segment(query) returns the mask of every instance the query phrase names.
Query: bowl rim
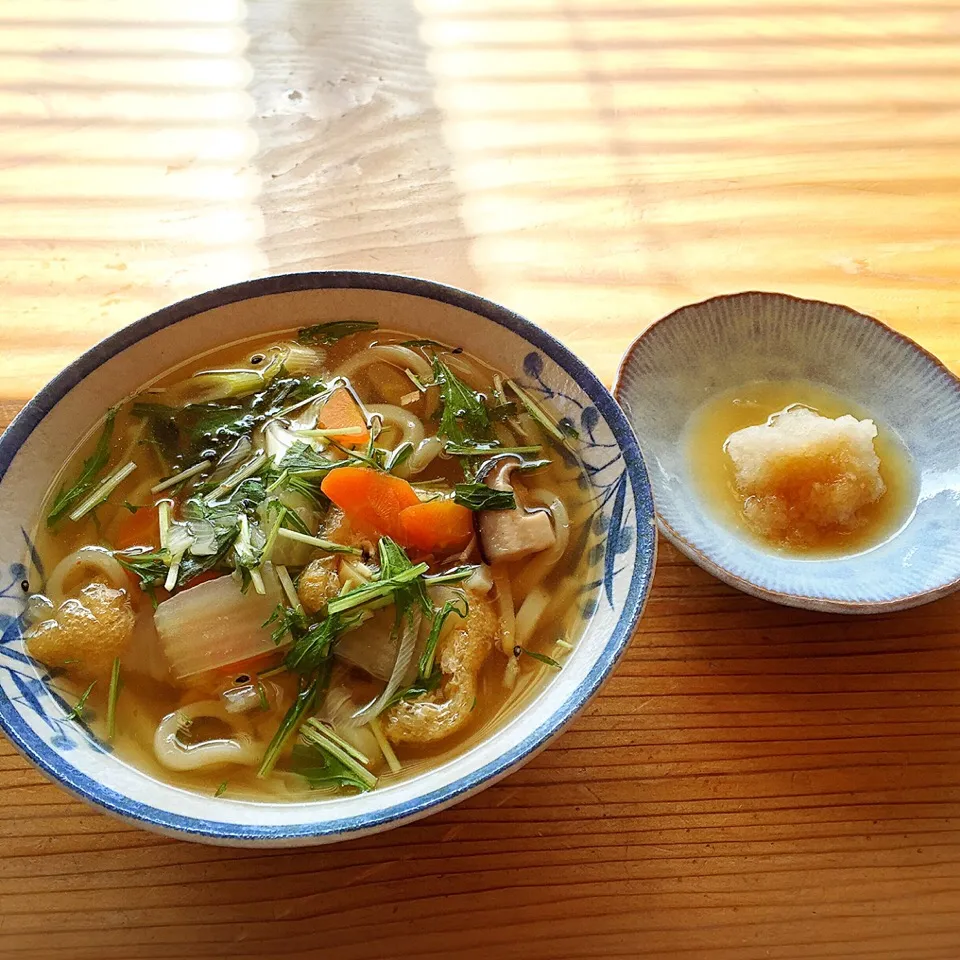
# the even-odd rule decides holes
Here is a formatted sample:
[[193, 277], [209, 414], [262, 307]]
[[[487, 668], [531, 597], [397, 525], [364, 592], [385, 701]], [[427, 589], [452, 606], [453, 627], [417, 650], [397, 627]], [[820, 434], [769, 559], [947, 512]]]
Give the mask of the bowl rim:
[[280, 274], [227, 285], [183, 299], [135, 321], [95, 344], [60, 372], [28, 402], [0, 437], [0, 486], [16, 454], [45, 416], [79, 383], [108, 360], [155, 332], [215, 308], [269, 295], [313, 290], [358, 289], [411, 295], [440, 302], [472, 312], [506, 328], [543, 352], [578, 383], [608, 424], [618, 444], [630, 482], [637, 519], [634, 543], [634, 569], [626, 597], [610, 635], [581, 683], [521, 742], [476, 770], [419, 796], [369, 812], [318, 823], [309, 820], [285, 825], [239, 824], [179, 814], [133, 800], [74, 768], [28, 726], [8, 699], [0, 696], [0, 726], [14, 745], [46, 774], [79, 797], [126, 820], [184, 837], [223, 843], [262, 843], [321, 842], [345, 839], [408, 822], [444, 808], [499, 779], [541, 749], [594, 696], [629, 644], [649, 595], [656, 558], [656, 524], [641, 521], [654, 516], [652, 489], [637, 438], [623, 410], [601, 381], [570, 349], [528, 319], [486, 298], [446, 284], [410, 276], [370, 271], [335, 270]]
[[[807, 594], [786, 593], [761, 586], [736, 574], [719, 564], [681, 534], [657, 513], [656, 518], [658, 528], [669, 541], [698, 565], [722, 581], [746, 594], [786, 606], [832, 613], [857, 614], [879, 614], [907, 609], [938, 600], [960, 589], [960, 577], [924, 591], [884, 601], [861, 601], [830, 599]], [[619, 404], [622, 396], [624, 375], [637, 350], [657, 327], [666, 326], [687, 311], [694, 311], [713, 303], [750, 298], [767, 299], [797, 305], [812, 305], [838, 309], [854, 320], [871, 324], [901, 344], [903, 348], [914, 351], [929, 363], [939, 375], [952, 382], [960, 393], [960, 377], [934, 354], [911, 338], [882, 321], [846, 305], [774, 291], [748, 290], [732, 293], [720, 294], [678, 307], [653, 322], [629, 344], [620, 360], [611, 393]]]

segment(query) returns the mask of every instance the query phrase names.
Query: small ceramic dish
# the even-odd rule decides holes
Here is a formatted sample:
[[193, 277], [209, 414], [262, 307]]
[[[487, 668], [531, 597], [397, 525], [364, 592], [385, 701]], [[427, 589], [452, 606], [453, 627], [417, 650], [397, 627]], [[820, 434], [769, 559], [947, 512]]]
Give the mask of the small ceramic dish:
[[[292, 845], [329, 842], [394, 827], [461, 800], [513, 770], [540, 750], [595, 694], [628, 644], [650, 588], [656, 542], [651, 491], [637, 441], [623, 413], [599, 380], [567, 349], [529, 321], [481, 297], [428, 281], [377, 273], [327, 272], [273, 277], [227, 287], [183, 301], [140, 320], [103, 341], [62, 372], [27, 405], [0, 440], [0, 723], [14, 744], [53, 779], [81, 797], [134, 823], [179, 837], [223, 844]], [[25, 653], [22, 638], [26, 593], [43, 582], [42, 562], [29, 543], [45, 491], [73, 448], [110, 406], [134, 393], [148, 380], [194, 356], [228, 342], [311, 323], [359, 318], [377, 319], [384, 328], [399, 328], [421, 337], [453, 341], [502, 370], [512, 371], [526, 388], [545, 397], [580, 428], [579, 453], [585, 465], [594, 498], [593, 528], [599, 540], [583, 563], [591, 572], [590, 599], [582, 605], [583, 633], [559, 671], [490, 736], [446, 762], [366, 794], [304, 803], [252, 802], [200, 795], [156, 780], [120, 760], [68, 716], [67, 705], [51, 687], [46, 672]]]
[[[960, 380], [915, 343], [876, 320], [845, 307], [778, 294], [754, 292], [719, 297], [679, 309], [653, 325], [631, 345], [623, 358], [614, 392], [638, 434], [650, 471], [661, 532], [690, 558], [722, 580], [752, 595], [787, 605], [846, 613], [873, 613], [910, 607], [939, 598], [960, 586], [960, 444], [954, 439], [960, 432]], [[753, 380], [801, 380], [820, 384], [852, 402], [901, 440], [915, 474], [914, 495], [901, 525], [879, 543], [857, 554], [818, 559], [778, 552], [719, 519], [692, 480], [685, 433], [695, 412], [710, 398]]]

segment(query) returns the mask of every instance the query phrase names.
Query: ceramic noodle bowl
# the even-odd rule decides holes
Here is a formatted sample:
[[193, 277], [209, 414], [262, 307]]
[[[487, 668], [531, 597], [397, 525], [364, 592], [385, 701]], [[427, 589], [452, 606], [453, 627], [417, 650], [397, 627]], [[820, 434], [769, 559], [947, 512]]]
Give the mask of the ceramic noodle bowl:
[[[404, 823], [462, 799], [508, 773], [542, 748], [594, 695], [629, 643], [649, 590], [655, 555], [655, 531], [651, 491], [636, 439], [620, 408], [592, 373], [557, 341], [518, 315], [474, 295], [426, 281], [388, 275], [346, 272], [299, 274], [257, 280], [203, 294], [142, 319], [99, 344], [60, 374], [29, 403], [0, 441], [0, 719], [9, 739], [51, 777], [83, 798], [130, 821], [177, 836], [214, 842], [287, 845], [328, 842]], [[522, 389], [545, 402], [577, 430], [570, 444], [584, 465], [584, 493], [591, 511], [579, 567], [584, 578], [578, 604], [581, 631], [562, 665], [499, 723], [435, 765], [418, 768], [367, 793], [303, 801], [269, 802], [202, 794], [154, 779], [121, 758], [74, 717], [57, 688], [60, 682], [27, 654], [23, 638], [27, 594], [42, 590], [48, 571], [32, 541], [46, 491], [81, 437], [87, 435], [109, 407], [137, 393], [145, 383], [199, 355], [234, 342], [319, 323], [350, 319], [377, 320], [381, 328], [455, 344], [516, 380]]]

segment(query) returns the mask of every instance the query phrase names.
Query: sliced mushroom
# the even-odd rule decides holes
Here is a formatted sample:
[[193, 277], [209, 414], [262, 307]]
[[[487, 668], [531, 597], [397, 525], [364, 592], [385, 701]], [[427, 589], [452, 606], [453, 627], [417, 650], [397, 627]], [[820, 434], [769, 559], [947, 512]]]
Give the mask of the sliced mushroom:
[[[510, 510], [482, 510], [475, 513], [475, 521], [484, 558], [489, 563], [514, 561], [549, 548], [555, 544], [556, 536], [550, 511], [545, 508], [527, 509], [517, 499], [517, 508]], [[524, 462], [517, 454], [505, 454], [486, 463], [477, 476], [491, 489], [514, 492], [511, 475]]]

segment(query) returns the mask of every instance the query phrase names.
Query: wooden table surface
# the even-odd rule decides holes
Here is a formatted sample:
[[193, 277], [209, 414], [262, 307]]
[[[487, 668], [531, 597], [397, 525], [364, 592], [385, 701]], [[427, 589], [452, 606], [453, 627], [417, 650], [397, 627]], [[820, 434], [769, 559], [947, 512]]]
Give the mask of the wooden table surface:
[[[460, 285], [514, 306], [576, 350], [608, 383], [628, 342], [652, 320], [680, 304], [737, 289], [771, 289], [842, 302], [885, 320], [960, 368], [960, 2], [944, 0], [256, 0], [2, 0], [0, 15], [0, 414], [4, 423], [57, 370], [98, 339], [160, 305], [226, 282], [292, 270], [354, 267], [416, 274]], [[0, 748], [0, 958], [27, 958], [508, 958], [627, 957], [726, 960], [957, 960], [960, 949], [960, 597], [889, 617], [846, 619], [783, 609], [738, 594], [664, 547], [647, 613], [625, 659], [593, 705], [538, 760], [481, 795], [418, 824], [362, 841], [298, 852], [227, 850], [166, 840], [116, 822], [65, 795], [4, 744]]]

